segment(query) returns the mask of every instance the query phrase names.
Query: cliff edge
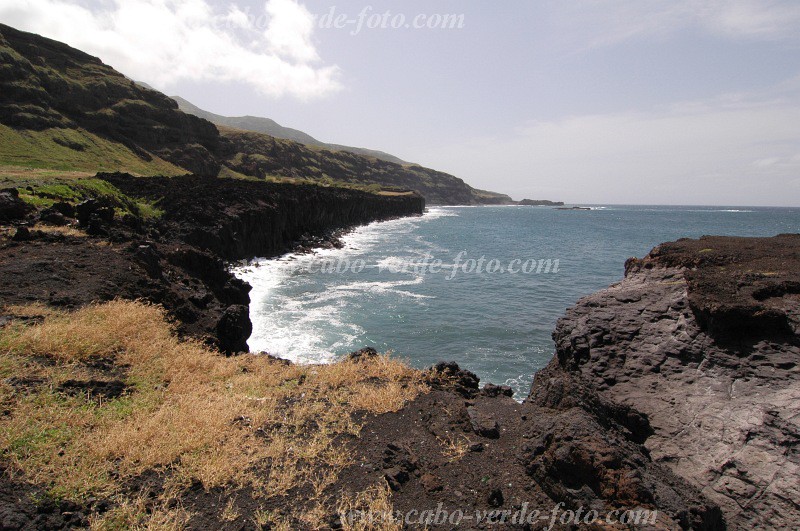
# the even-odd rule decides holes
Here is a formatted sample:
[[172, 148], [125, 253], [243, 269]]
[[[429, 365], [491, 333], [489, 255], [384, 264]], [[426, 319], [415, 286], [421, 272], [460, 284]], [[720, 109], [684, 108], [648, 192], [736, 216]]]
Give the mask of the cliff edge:
[[629, 259], [624, 281], [580, 300], [558, 323], [554, 335], [556, 356], [547, 368], [535, 376], [529, 402], [551, 404], [563, 388], [577, 385], [596, 389], [600, 398], [641, 413], [648, 420], [641, 439], [654, 460], [690, 483], [721, 508], [728, 528], [797, 528], [800, 524], [799, 496], [800, 395], [800, 343], [798, 320], [800, 313], [800, 235], [783, 235], [772, 238], [705, 237], [662, 244], [642, 259]]

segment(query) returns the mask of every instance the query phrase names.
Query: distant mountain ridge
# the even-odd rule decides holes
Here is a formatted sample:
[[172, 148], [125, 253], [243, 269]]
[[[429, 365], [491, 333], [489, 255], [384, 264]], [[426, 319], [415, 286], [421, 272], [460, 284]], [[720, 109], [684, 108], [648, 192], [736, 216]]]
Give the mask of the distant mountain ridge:
[[303, 131], [283, 126], [269, 118], [251, 116], [229, 117], [220, 115], [201, 109], [187, 100], [179, 96], [171, 96], [177, 103], [180, 110], [184, 112], [207, 120], [215, 124], [242, 130], [266, 134], [277, 138], [295, 141], [308, 146], [319, 147], [336, 151], [346, 151], [386, 161], [404, 165], [409, 163], [397, 157], [381, 151], [344, 145], [327, 143], [320, 141]]

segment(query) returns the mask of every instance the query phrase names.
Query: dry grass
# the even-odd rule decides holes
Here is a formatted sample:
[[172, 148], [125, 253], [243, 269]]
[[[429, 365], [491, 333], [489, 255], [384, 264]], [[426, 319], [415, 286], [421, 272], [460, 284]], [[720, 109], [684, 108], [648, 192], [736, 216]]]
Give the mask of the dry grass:
[[[168, 474], [171, 487], [162, 501], [163, 509], [153, 508], [143, 516], [141, 501], [124, 499], [114, 512], [94, 522], [98, 529], [114, 528], [120, 520], [132, 527], [168, 529], [181, 527], [188, 515], [167, 503], [195, 480], [207, 487], [250, 486], [260, 497], [280, 496], [300, 487], [311, 493], [312, 509], [328, 502], [324, 493], [351, 459], [343, 448], [332, 441], [342, 434], [358, 435], [360, 427], [352, 418], [356, 411], [379, 413], [397, 410], [427, 389], [418, 372], [386, 356], [359, 363], [348, 361], [326, 366], [287, 366], [259, 356], [224, 357], [196, 342], [177, 340], [161, 308], [141, 303], [117, 301], [87, 307], [69, 315], [38, 306], [6, 308], [11, 314], [44, 316], [44, 321], [36, 324], [12, 324], [0, 330], [0, 399], [10, 414], [0, 417], [0, 449], [12, 467], [59, 498], [118, 497], [122, 483], [148, 470], [161, 470]], [[119, 398], [101, 400], [58, 392], [59, 385], [68, 379], [105, 379], [122, 377], [130, 391]], [[126, 367], [123, 376], [98, 373], [91, 363], [99, 359], [112, 360], [116, 367]], [[46, 383], [24, 393], [7, 382], [12, 378], [37, 378]], [[225, 517], [232, 518], [236, 510], [226, 507]]]
[[180, 506], [170, 507], [163, 503], [153, 506], [143, 495], [132, 498], [124, 499], [115, 507], [100, 517], [93, 517], [90, 522], [91, 529], [95, 531], [116, 531], [124, 529], [155, 531], [179, 531], [184, 529], [189, 520], [191, 515]]
[[343, 531], [365, 531], [369, 530], [382, 531], [393, 531], [402, 529], [401, 525], [395, 521], [393, 506], [391, 500], [391, 492], [388, 485], [376, 485], [354, 496], [345, 496], [339, 501], [337, 510], [342, 522]]
[[468, 453], [471, 443], [467, 437], [459, 434], [460, 435], [448, 435], [446, 438], [436, 437], [442, 446], [444, 456], [451, 462], [458, 460]]
[[89, 235], [84, 231], [72, 226], [56, 226], [38, 223], [30, 229], [35, 230], [50, 234], [59, 234], [68, 237], [85, 238]]
[[96, 172], [80, 171], [65, 171], [26, 167], [24, 166], [0, 165], [0, 179], [5, 177], [17, 179], [22, 178], [31, 178], [52, 177], [57, 176], [61, 178], [82, 178], [95, 176]]

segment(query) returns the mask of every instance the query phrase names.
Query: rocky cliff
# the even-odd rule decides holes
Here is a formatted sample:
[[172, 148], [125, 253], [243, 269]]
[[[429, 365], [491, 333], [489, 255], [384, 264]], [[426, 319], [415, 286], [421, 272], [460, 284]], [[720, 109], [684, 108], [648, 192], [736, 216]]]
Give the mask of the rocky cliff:
[[[83, 180], [61, 181], [39, 188], [24, 188], [27, 200], [54, 204], [47, 208], [35, 208], [23, 200], [15, 187], [0, 191], [0, 223], [12, 226], [0, 228], [0, 302], [4, 305], [37, 301], [54, 306], [72, 308], [117, 297], [148, 300], [163, 305], [180, 322], [182, 332], [202, 338], [228, 352], [246, 351], [251, 328], [248, 308], [250, 287], [230, 274], [224, 260], [276, 255], [300, 247], [336, 244], [336, 232], [378, 220], [423, 213], [424, 201], [417, 193], [385, 196], [354, 190], [308, 185], [279, 184], [196, 176], [139, 178], [123, 174], [100, 174], [107, 186], [81, 184]], [[152, 205], [158, 215], [148, 217], [142, 216], [136, 201]], [[85, 190], [104, 190], [104, 194], [87, 194]], [[133, 210], [122, 215], [117, 213], [133, 204]]]
[[528, 401], [546, 405], [575, 386], [597, 390], [597, 396], [624, 410], [624, 417], [639, 414], [634, 431], [654, 460], [691, 484], [721, 508], [728, 529], [799, 528], [800, 516], [798, 478], [800, 474], [800, 425], [797, 406], [800, 402], [800, 318], [800, 235], [784, 235], [769, 239], [708, 237], [660, 245], [642, 260], [628, 260], [624, 281], [583, 299], [560, 320], [555, 331], [556, 357], [536, 378]]
[[276, 256], [304, 243], [312, 244], [338, 230], [376, 221], [411, 215], [422, 215], [426, 201], [418, 194], [411, 192], [394, 195], [382, 195], [343, 188], [196, 177], [150, 178], [133, 179], [123, 174], [100, 174], [101, 178], [113, 184], [126, 194], [154, 200], [157, 206], [165, 211], [161, 224], [170, 232], [170, 236], [212, 253], [226, 260]]

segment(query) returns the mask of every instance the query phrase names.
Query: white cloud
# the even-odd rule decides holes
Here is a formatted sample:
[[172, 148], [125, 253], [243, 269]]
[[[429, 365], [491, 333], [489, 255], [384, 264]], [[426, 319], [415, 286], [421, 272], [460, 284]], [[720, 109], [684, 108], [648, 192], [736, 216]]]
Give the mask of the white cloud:
[[[98, 57], [130, 77], [166, 89], [181, 81], [210, 81], [244, 83], [269, 96], [277, 97], [289, 95], [302, 99], [319, 98], [340, 89], [339, 70], [335, 65], [320, 65], [320, 59], [313, 42], [313, 16], [296, 0], [266, 0], [264, 16], [252, 17], [237, 6], [229, 6], [224, 10], [216, 9], [204, 0], [109, 0], [87, 6], [78, 0], [0, 0], [0, 20], [15, 27], [62, 41]], [[258, 22], [267, 21], [265, 30]]]
[[728, 38], [741, 38], [755, 40], [800, 40], [800, 2], [794, 0], [591, 0], [584, 2], [556, 2], [552, 4], [550, 24], [555, 35], [573, 52], [580, 52], [599, 47], [614, 45], [634, 38], [647, 37], [661, 37], [686, 28], [695, 28], [707, 33]]
[[270, 48], [275, 54], [303, 62], [312, 62], [319, 59], [317, 52], [311, 41], [314, 25], [313, 15], [304, 7], [300, 5], [294, 0], [269, 0], [266, 9], [271, 18], [266, 32], [266, 36], [270, 44]]
[[450, 171], [478, 187], [508, 192], [517, 197], [545, 198], [588, 203], [771, 205], [800, 205], [800, 154], [797, 149], [800, 144], [800, 105], [789, 100], [731, 102], [724, 97], [712, 101], [673, 106], [660, 110], [575, 116], [552, 121], [529, 123], [511, 135], [501, 138], [480, 138], [458, 146], [438, 147], [420, 162], [436, 161], [439, 167]]
[[771, 39], [800, 38], [798, 31], [800, 24], [800, 4], [794, 0], [787, 1], [751, 0], [716, 0], [704, 2], [696, 2], [702, 9], [698, 10], [700, 22], [714, 31], [729, 35]]

